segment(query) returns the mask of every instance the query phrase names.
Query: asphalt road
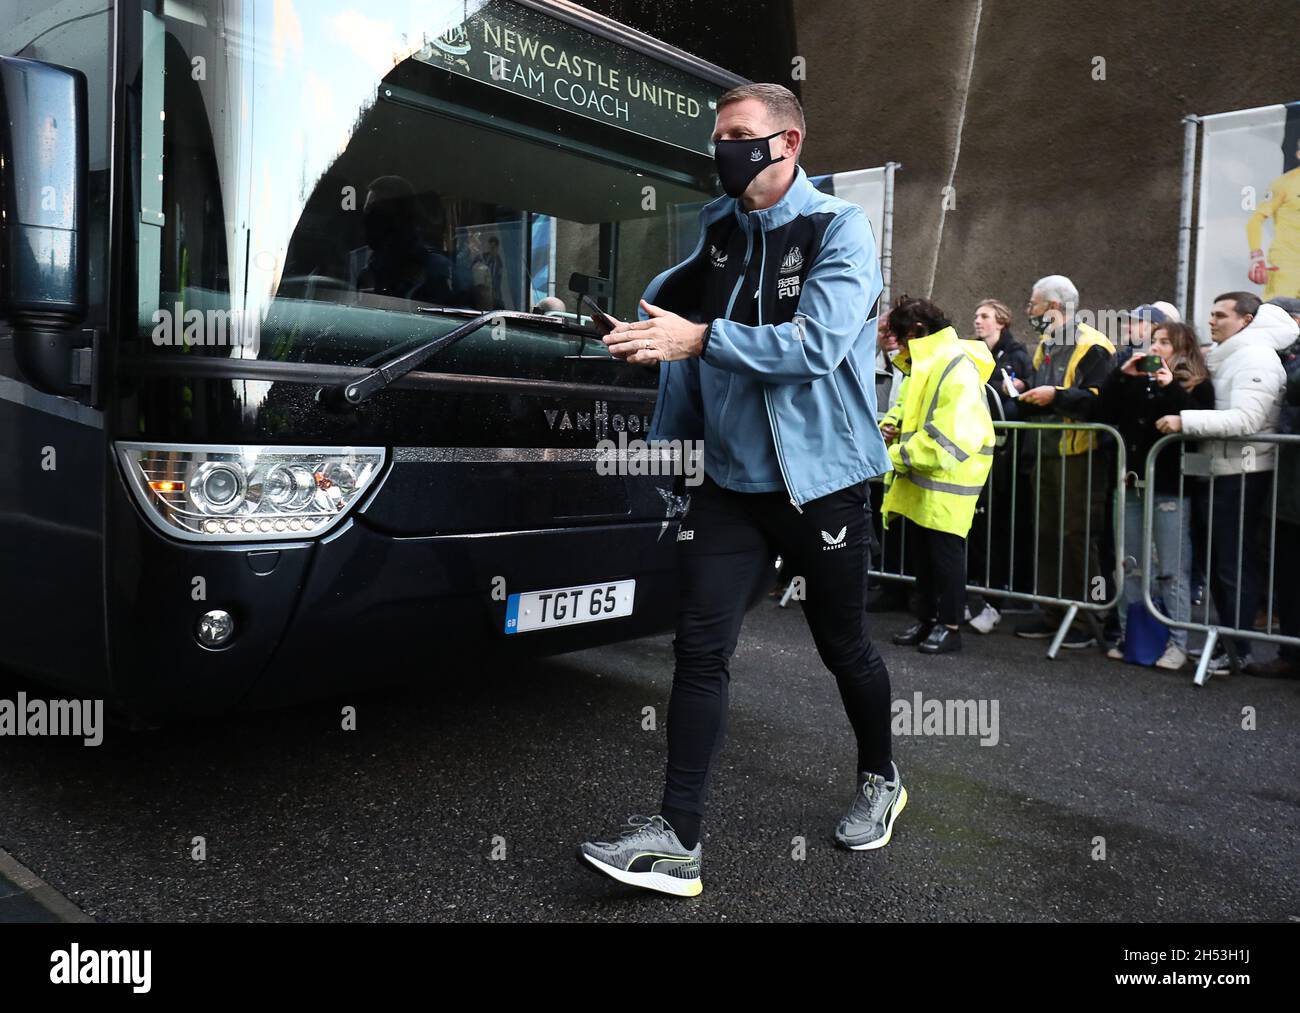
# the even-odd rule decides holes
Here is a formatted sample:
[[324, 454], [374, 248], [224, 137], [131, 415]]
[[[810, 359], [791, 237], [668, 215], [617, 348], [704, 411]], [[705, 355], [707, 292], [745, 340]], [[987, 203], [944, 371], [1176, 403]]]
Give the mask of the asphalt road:
[[[1047, 662], [1043, 643], [968, 635], [964, 654], [930, 659], [886, 644], [904, 616], [872, 617], [893, 677], [895, 698], [997, 700], [999, 742], [987, 747], [975, 736], [896, 736], [896, 756], [911, 797], [890, 845], [880, 852], [852, 853], [835, 848], [832, 831], [853, 790], [853, 742], [832, 678], [821, 667], [798, 612], [762, 602], [750, 615], [733, 668], [730, 731], [706, 824], [702, 897], [685, 900], [635, 891], [583, 870], [572, 857], [576, 841], [612, 835], [628, 814], [657, 811], [672, 654], [667, 636], [548, 660], [522, 672], [432, 671], [428, 687], [356, 697], [358, 730], [341, 730], [340, 701], [284, 712], [241, 715], [142, 734], [112, 728], [98, 749], [63, 740], [0, 737], [0, 845], [89, 914], [107, 921], [768, 920], [1300, 920], [1300, 736], [1300, 683], [1235, 677], [1193, 688], [1190, 676], [1130, 668], [1090, 651]], [[0, 680], [0, 697], [38, 689]], [[195, 836], [205, 839], [206, 861], [190, 857]], [[656, 708], [656, 730], [644, 730], [646, 707]], [[1245, 707], [1254, 708], [1255, 730], [1242, 730]]]

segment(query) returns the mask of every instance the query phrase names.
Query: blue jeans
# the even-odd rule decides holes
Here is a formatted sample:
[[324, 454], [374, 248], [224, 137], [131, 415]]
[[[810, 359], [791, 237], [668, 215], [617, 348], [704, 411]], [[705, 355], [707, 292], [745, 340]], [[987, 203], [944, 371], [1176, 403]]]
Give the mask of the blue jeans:
[[[1163, 598], [1168, 617], [1178, 622], [1190, 622], [1190, 570], [1192, 563], [1192, 549], [1190, 519], [1190, 503], [1174, 495], [1154, 493], [1153, 538], [1154, 559], [1146, 561], [1154, 567], [1151, 583], [1152, 598]], [[1126, 625], [1128, 603], [1142, 602], [1142, 556], [1144, 499], [1148, 490], [1131, 487], [1126, 491], [1124, 549], [1124, 587], [1119, 613], [1121, 629]], [[1170, 641], [1186, 652], [1188, 630], [1170, 627]]]

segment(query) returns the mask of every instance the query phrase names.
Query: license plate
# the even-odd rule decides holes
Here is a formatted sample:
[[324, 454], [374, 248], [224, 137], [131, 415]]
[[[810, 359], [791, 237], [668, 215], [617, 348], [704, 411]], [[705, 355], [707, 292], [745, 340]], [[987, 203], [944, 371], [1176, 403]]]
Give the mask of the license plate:
[[624, 617], [633, 613], [636, 580], [625, 580], [560, 589], [512, 594], [507, 601], [505, 633], [512, 634], [560, 627]]

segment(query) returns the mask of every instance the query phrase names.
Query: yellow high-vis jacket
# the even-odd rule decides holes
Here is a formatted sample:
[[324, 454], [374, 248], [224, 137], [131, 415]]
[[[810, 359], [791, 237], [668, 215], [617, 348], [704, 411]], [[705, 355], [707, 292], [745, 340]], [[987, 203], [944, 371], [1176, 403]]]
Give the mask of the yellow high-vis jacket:
[[979, 497], [993, 462], [995, 436], [984, 387], [995, 366], [992, 355], [983, 340], [961, 340], [951, 326], [934, 334], [914, 340], [893, 360], [907, 376], [898, 404], [902, 413], [891, 417], [900, 430], [900, 439], [889, 447], [893, 470], [882, 506], [883, 516], [900, 515], [924, 527], [967, 537]]
[[[1057, 393], [1053, 405], [1045, 411], [1059, 415], [1062, 422], [1087, 421], [1086, 409], [1093, 403], [1102, 383], [1113, 367], [1114, 345], [1101, 331], [1081, 323], [1075, 325], [1075, 337], [1061, 382], [1055, 385]], [[1067, 430], [1061, 432], [1059, 447], [1062, 457], [1082, 454], [1098, 446], [1096, 430]], [[1033, 357], [1034, 381], [1039, 380], [1048, 355], [1058, 347], [1044, 340], [1039, 342]]]

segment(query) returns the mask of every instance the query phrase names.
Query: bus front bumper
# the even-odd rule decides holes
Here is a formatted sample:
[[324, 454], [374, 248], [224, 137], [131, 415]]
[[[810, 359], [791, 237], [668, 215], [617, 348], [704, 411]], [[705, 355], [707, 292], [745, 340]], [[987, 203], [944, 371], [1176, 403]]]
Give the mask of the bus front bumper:
[[[523, 664], [532, 658], [664, 632], [674, 625], [677, 595], [673, 552], [678, 524], [638, 523], [497, 534], [395, 537], [354, 518], [319, 542], [208, 545], [167, 539], [124, 502], [110, 554], [109, 645], [114, 702], [131, 714], [148, 717], [286, 705], [384, 685], [468, 678], [488, 664]], [[577, 586], [636, 579], [634, 611], [627, 617], [512, 635], [505, 634], [507, 594]], [[219, 650], [203, 646], [195, 633], [202, 616], [215, 609], [229, 614], [235, 633]]]

